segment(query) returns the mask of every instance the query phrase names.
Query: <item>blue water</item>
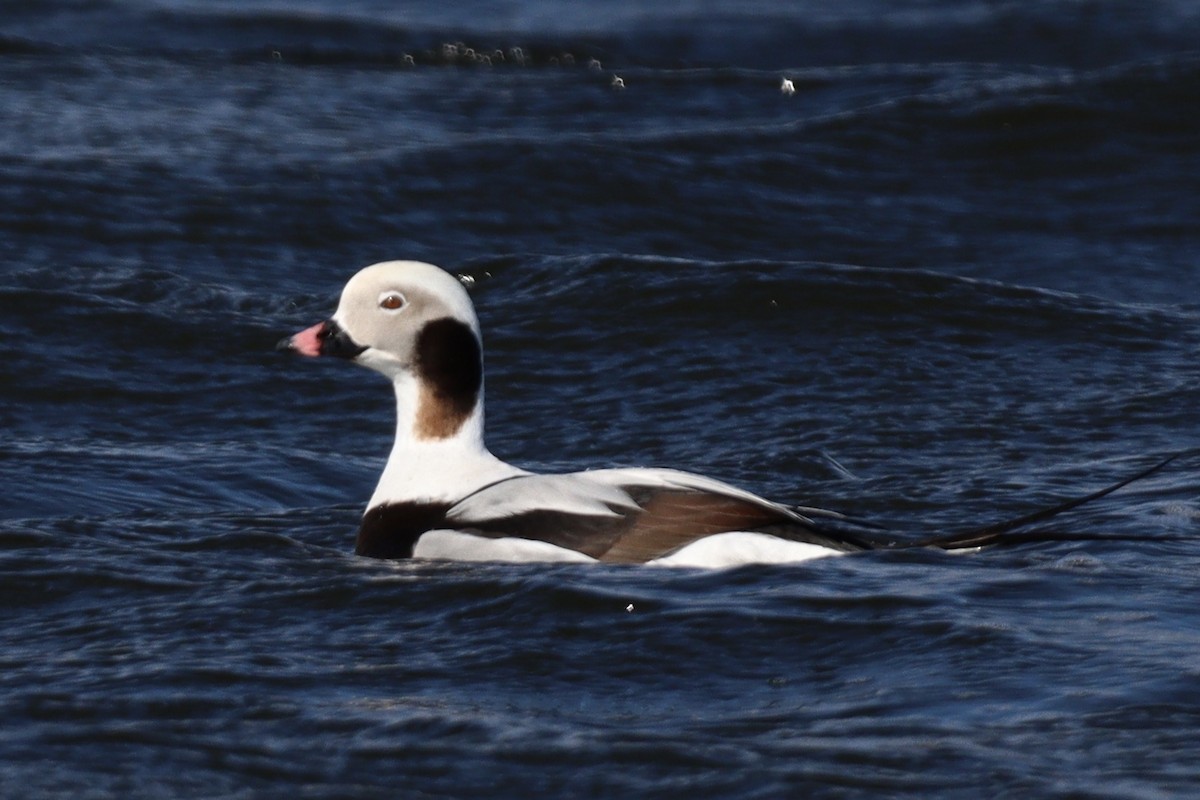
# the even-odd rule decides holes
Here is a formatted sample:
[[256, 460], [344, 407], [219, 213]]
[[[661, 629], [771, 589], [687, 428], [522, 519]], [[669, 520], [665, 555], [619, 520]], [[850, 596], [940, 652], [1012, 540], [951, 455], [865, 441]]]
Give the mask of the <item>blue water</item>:
[[1200, 458], [1194, 457], [1055, 522], [1060, 529], [1110, 540], [1029, 544], [974, 554], [872, 553], [793, 566], [715, 571], [379, 562], [352, 555], [355, 525], [390, 447], [392, 395], [376, 376], [342, 363], [302, 362], [272, 352], [277, 339], [329, 315], [343, 282], [362, 265], [391, 258], [427, 259], [470, 277], [486, 338], [489, 442], [496, 454], [534, 470], [658, 464], [712, 474], [773, 498], [845, 510], [914, 537], [993, 522], [1112, 482], [1174, 451], [1200, 446], [1200, 190], [1200, 14], [1187, 2], [1102, 2], [590, 3], [128, 2], [0, 2], [0, 750], [0, 795], [35, 797], [1193, 797], [1200, 789], [1195, 743], [1200, 737]]

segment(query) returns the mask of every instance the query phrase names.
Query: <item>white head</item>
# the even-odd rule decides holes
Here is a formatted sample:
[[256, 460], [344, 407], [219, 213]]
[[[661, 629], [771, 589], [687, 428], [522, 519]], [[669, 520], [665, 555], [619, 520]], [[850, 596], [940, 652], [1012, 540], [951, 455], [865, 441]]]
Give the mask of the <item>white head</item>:
[[400, 388], [415, 382], [416, 393], [412, 435], [418, 439], [435, 440], [453, 437], [482, 405], [482, 348], [478, 322], [467, 291], [456, 278], [434, 265], [409, 261], [391, 261], [365, 267], [347, 282], [334, 316], [281, 342], [280, 347], [308, 356], [340, 356], [385, 374]]

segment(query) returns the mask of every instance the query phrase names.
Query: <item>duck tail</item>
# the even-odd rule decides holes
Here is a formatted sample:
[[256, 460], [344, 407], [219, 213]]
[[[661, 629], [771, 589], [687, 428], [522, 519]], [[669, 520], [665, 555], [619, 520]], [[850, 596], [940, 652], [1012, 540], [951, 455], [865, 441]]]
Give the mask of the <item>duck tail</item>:
[[1181, 457], [1192, 451], [1180, 451], [1137, 473], [1099, 490], [1022, 516], [981, 527], [955, 533], [938, 535], [913, 541], [892, 543], [891, 548], [900, 549], [930, 547], [951, 550], [973, 549], [995, 545], [1035, 542], [1077, 540], [1146, 539], [1142, 536], [1098, 535], [1076, 534], [1046, 529], [1027, 531], [1018, 530], [1048, 520], [1068, 511], [1104, 497], [1132, 483], [1150, 477]]

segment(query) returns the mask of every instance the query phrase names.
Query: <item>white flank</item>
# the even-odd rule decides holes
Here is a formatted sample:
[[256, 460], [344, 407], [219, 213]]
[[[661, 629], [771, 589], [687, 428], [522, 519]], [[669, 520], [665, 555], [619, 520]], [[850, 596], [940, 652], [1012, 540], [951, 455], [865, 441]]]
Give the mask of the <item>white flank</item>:
[[[717, 569], [753, 564], [789, 564], [845, 554], [840, 551], [812, 544], [787, 541], [770, 535], [748, 532], [732, 532], [706, 537], [670, 555], [648, 562], [650, 566]], [[491, 539], [453, 530], [440, 529], [427, 532], [419, 538], [413, 554], [415, 558], [435, 560], [524, 563], [597, 563], [596, 559], [576, 551], [540, 541], [516, 538]]]
[[593, 558], [579, 552], [544, 542], [517, 538], [490, 539], [452, 530], [439, 530], [428, 531], [419, 538], [414, 549], [414, 558], [438, 560], [498, 562], [595, 562]]
[[731, 532], [705, 537], [671, 554], [647, 563], [658, 566], [709, 568], [716, 569], [751, 564], [785, 564], [844, 554], [839, 551], [813, 544], [788, 541], [771, 535], [748, 532]]

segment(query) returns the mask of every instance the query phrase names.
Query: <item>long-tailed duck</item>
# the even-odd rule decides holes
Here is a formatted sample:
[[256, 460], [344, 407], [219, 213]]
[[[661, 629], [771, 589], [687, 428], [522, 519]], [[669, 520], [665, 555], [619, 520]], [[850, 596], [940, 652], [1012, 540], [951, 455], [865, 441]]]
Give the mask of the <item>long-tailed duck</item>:
[[337, 356], [371, 368], [392, 379], [398, 404], [395, 443], [357, 533], [356, 552], [370, 557], [513, 561], [566, 561], [699, 566], [791, 562], [856, 551], [919, 546], [966, 550], [997, 542], [1009, 531], [1096, 498], [1159, 468], [1162, 464], [1093, 494], [1032, 515], [974, 531], [915, 542], [896, 542], [830, 511], [777, 504], [720, 481], [680, 471], [651, 468], [608, 468], [565, 474], [533, 474], [496, 458], [484, 444], [483, 367], [480, 327], [471, 301], [459, 279], [431, 264], [397, 260], [366, 267], [348, 281], [333, 317], [280, 342], [280, 347], [307, 356]]

